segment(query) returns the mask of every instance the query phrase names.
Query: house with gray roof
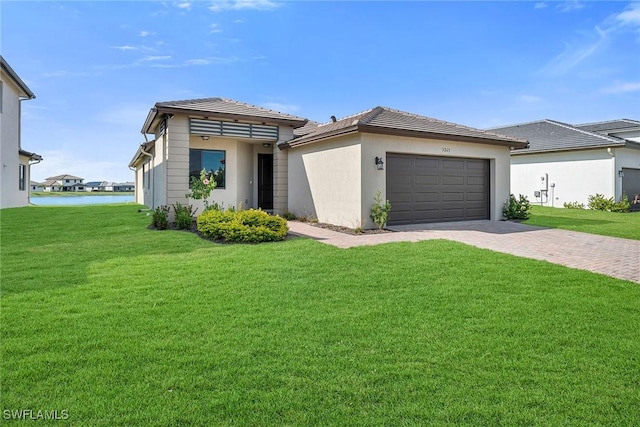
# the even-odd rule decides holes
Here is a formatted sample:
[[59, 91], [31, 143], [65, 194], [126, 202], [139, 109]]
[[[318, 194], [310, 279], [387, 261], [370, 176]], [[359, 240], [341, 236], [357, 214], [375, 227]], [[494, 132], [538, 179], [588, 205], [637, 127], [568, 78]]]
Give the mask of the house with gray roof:
[[203, 168], [219, 184], [210, 198], [219, 204], [257, 208], [278, 213], [290, 212], [336, 225], [368, 228], [375, 227], [369, 215], [378, 190], [392, 205], [389, 224], [403, 224], [484, 219], [498, 220], [502, 218], [502, 207], [509, 195], [510, 151], [528, 147], [527, 139], [469, 127], [385, 107], [375, 107], [356, 114], [322, 123], [225, 98], [209, 98], [155, 103], [141, 129], [146, 141], [138, 147], [129, 165], [135, 172], [136, 201], [151, 208], [176, 203], [192, 203], [202, 211], [202, 203], [187, 199], [190, 179], [198, 176]]
[[548, 206], [561, 207], [566, 203], [575, 202], [587, 204], [589, 195], [600, 194], [620, 200], [624, 193], [632, 202], [640, 192], [640, 121], [628, 119], [615, 120], [577, 125], [572, 125], [553, 120], [544, 120], [490, 129], [493, 131], [519, 138], [526, 138], [529, 142], [529, 148], [511, 151], [511, 193], [522, 194], [539, 204]]
[[42, 157], [35, 153], [24, 150], [21, 143], [21, 115], [22, 101], [36, 99], [35, 95], [0, 54], [0, 157], [1, 161], [0, 174], [0, 209], [4, 208], [28, 206], [30, 199], [31, 166], [42, 161]]

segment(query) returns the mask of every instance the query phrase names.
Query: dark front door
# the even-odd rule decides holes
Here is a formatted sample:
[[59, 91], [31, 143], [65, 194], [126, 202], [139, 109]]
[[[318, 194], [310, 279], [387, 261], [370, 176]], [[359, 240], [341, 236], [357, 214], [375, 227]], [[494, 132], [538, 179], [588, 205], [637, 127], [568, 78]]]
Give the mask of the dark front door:
[[258, 154], [258, 207], [264, 210], [273, 210], [273, 154]]

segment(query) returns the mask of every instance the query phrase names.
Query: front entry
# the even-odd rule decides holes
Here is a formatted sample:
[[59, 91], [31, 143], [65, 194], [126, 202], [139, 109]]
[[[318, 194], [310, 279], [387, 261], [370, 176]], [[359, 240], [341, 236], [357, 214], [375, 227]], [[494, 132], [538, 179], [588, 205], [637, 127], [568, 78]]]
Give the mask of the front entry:
[[264, 210], [273, 210], [273, 154], [258, 154], [258, 207]]

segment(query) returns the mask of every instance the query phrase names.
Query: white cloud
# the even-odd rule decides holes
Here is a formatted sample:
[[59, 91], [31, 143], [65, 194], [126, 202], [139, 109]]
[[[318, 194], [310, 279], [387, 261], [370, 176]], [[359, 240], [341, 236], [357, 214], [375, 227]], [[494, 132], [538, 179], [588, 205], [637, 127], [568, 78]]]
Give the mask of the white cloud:
[[220, 26], [217, 24], [211, 24], [210, 27], [210, 32], [213, 33], [220, 33], [224, 31], [218, 27]]
[[548, 5], [544, 2], [539, 2], [534, 5], [535, 10], [536, 9], [543, 9], [548, 7]]
[[114, 49], [122, 50], [123, 51], [134, 50], [138, 49], [136, 47], [128, 45], [124, 45], [122, 46], [113, 46]]
[[233, 21], [233, 23], [238, 24], [244, 23], [245, 22], [241, 19], [237, 19]]
[[171, 59], [171, 56], [147, 56], [141, 59], [140, 58], [140, 62], [157, 61], [163, 61]]
[[558, 4], [555, 8], [561, 12], [570, 12], [583, 9], [585, 6], [585, 4], [580, 2], [576, 0], [571, 0]]
[[622, 94], [640, 91], [640, 82], [618, 82], [608, 87], [601, 90], [602, 93], [613, 94]]
[[176, 6], [177, 7], [181, 9], [191, 10], [191, 3], [189, 2], [180, 2], [182, 3], [177, 3]]
[[596, 26], [595, 33], [589, 35], [593, 39], [586, 43], [581, 42], [574, 44], [566, 44], [563, 52], [554, 58], [541, 70], [543, 74], [552, 75], [560, 75], [565, 74], [590, 57], [601, 51], [607, 46], [609, 41], [608, 32]]
[[209, 10], [216, 12], [227, 10], [272, 10], [280, 6], [282, 4], [269, 0], [215, 0], [210, 4]]
[[539, 97], [534, 95], [532, 95], [524, 94], [519, 97], [519, 100], [525, 103], [531, 104], [532, 103], [537, 103], [541, 101], [543, 99]]
[[148, 31], [143, 30], [139, 32], [139, 37], [147, 37], [151, 35], [156, 34]]
[[185, 66], [198, 65], [209, 65], [211, 62], [211, 60], [207, 59], [190, 59], [192, 60], [188, 60], [185, 62]]
[[625, 26], [640, 27], [640, 3], [632, 3], [626, 10], [616, 15], [616, 19], [621, 25]]
[[296, 112], [300, 110], [300, 108], [298, 105], [278, 103], [276, 102], [269, 102], [261, 104], [264, 107], [273, 110], [285, 113], [289, 113], [291, 114]]

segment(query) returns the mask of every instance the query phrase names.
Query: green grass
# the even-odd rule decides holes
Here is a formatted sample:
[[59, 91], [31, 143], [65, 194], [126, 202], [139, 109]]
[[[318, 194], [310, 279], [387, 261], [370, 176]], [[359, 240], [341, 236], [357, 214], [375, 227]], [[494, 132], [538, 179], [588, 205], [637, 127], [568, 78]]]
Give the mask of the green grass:
[[553, 228], [557, 228], [588, 233], [616, 237], [631, 239], [640, 240], [640, 212], [628, 213], [615, 213], [602, 211], [571, 209], [533, 206], [532, 211], [531, 218], [525, 222], [526, 224]]
[[69, 419], [63, 425], [112, 426], [310, 425], [333, 426], [463, 425], [632, 426], [640, 419], [640, 285], [603, 276], [444, 241], [392, 244], [343, 250], [302, 238], [262, 245], [216, 245], [187, 232], [146, 230], [149, 219], [136, 206], [36, 207], [1, 210], [1, 409], [68, 410]]

